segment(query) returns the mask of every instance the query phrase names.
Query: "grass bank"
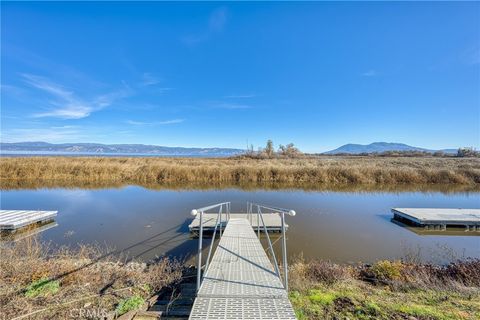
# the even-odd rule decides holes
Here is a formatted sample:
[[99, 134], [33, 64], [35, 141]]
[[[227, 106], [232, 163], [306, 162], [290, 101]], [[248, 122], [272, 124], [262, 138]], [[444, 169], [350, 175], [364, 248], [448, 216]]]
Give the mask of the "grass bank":
[[[113, 256], [106, 251], [91, 247], [81, 246], [76, 250], [64, 248], [52, 248], [33, 237], [10, 243], [0, 243], [0, 295], [1, 315], [7, 319], [112, 319], [129, 311], [146, 309], [148, 305], [155, 301], [159, 292], [168, 287], [173, 287], [182, 280], [183, 264], [166, 259], [158, 259], [150, 263], [126, 262], [125, 257]], [[299, 319], [439, 319], [480, 319], [480, 259], [455, 262], [445, 266], [394, 261], [380, 261], [372, 265], [343, 265], [322, 261], [305, 261], [297, 258], [290, 266], [290, 298]]]
[[304, 262], [300, 260], [293, 264], [290, 273], [290, 298], [299, 319], [429, 319], [445, 320], [450, 319], [480, 319], [480, 259], [453, 263], [447, 266], [425, 265], [414, 263], [380, 261], [373, 265], [347, 266], [321, 261]]
[[67, 186], [74, 187], [120, 185], [129, 184], [138, 185], [161, 186], [189, 185], [196, 186], [262, 186], [315, 189], [336, 188], [359, 186], [366, 188], [380, 188], [396, 186], [401, 187], [419, 185], [435, 188], [447, 185], [477, 190], [480, 185], [480, 159], [476, 158], [400, 157], [305, 157], [296, 159], [282, 158], [271, 159], [213, 158], [129, 158], [93, 157], [0, 157], [0, 181], [3, 189], [40, 186], [61, 187]]
[[132, 309], [146, 308], [156, 292], [178, 281], [181, 277], [182, 267], [179, 263], [166, 259], [161, 259], [150, 264], [132, 261], [127, 263], [122, 257], [109, 254], [108, 250], [85, 246], [81, 246], [76, 250], [64, 248], [52, 248], [33, 237], [13, 243], [0, 243], [0, 319], [111, 319]]

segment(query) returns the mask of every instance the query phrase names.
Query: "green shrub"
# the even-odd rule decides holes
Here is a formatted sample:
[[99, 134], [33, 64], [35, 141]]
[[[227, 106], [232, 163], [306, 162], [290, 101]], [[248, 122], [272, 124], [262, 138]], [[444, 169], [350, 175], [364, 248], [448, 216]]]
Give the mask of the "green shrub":
[[376, 279], [385, 280], [398, 280], [401, 276], [401, 272], [403, 269], [403, 264], [399, 261], [393, 261], [383, 260], [375, 263], [370, 269], [373, 275]]
[[60, 287], [60, 284], [58, 280], [50, 280], [47, 278], [42, 278], [32, 283], [27, 287], [25, 292], [25, 296], [29, 298], [33, 298], [39, 296], [43, 296], [52, 295], [58, 292]]
[[135, 295], [127, 299], [121, 300], [116, 309], [116, 311], [117, 315], [121, 315], [133, 310], [135, 310], [145, 303], [145, 301], [142, 297], [138, 295]]

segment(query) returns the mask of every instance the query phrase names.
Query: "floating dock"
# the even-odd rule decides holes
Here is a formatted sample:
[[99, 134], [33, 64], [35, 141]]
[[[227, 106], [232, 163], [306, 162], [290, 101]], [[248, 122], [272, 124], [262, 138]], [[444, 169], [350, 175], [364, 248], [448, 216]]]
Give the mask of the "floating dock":
[[193, 320], [224, 319], [296, 319], [294, 312], [288, 297], [287, 292], [272, 265], [255, 233], [249, 220], [245, 218], [238, 218], [236, 213], [231, 215], [212, 260], [205, 274], [193, 306], [189, 319]]
[[393, 208], [391, 210], [394, 216], [394, 219], [403, 222], [423, 227], [426, 229], [441, 230], [446, 230], [447, 227], [464, 227], [466, 231], [480, 231], [480, 209], [457, 209], [435, 208]]
[[[228, 215], [226, 214], [222, 214], [221, 223], [223, 229], [227, 224], [228, 220], [233, 218], [236, 219], [246, 219], [256, 231], [258, 226], [260, 226], [260, 231], [263, 232], [263, 225], [261, 220], [256, 213], [251, 214], [245, 213], [231, 213]], [[261, 213], [266, 227], [269, 232], [281, 232], [281, 219], [280, 214], [276, 213]], [[214, 230], [217, 221], [218, 213], [203, 213], [202, 217], [203, 227], [203, 231], [210, 232]], [[190, 224], [189, 227], [190, 232], [198, 232], [200, 224], [199, 215], [197, 215]], [[288, 225], [285, 225], [285, 228], [288, 229]]]
[[31, 225], [39, 223], [43, 223], [54, 219], [57, 215], [58, 211], [47, 211], [25, 210], [0, 210], [0, 231], [14, 231], [21, 228]]

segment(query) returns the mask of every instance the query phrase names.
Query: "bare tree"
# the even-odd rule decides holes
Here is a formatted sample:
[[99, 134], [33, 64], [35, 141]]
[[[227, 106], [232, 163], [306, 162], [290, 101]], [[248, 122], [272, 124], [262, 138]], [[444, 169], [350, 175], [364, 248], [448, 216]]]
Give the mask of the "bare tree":
[[264, 151], [268, 157], [273, 157], [274, 153], [275, 153], [274, 148], [274, 146], [272, 140], [269, 139], [266, 144]]
[[279, 147], [279, 151], [278, 151], [280, 155], [288, 157], [296, 157], [302, 154], [302, 153], [299, 149], [295, 147], [293, 143], [290, 143], [285, 146], [281, 145]]
[[478, 157], [480, 156], [480, 152], [477, 151], [473, 148], [459, 148], [457, 151], [457, 157]]

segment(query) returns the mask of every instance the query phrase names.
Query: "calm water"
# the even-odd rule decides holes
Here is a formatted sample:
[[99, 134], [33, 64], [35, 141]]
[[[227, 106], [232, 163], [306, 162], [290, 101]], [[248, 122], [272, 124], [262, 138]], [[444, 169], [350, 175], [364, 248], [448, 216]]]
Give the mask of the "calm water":
[[444, 194], [440, 193], [362, 193], [283, 191], [242, 191], [233, 189], [213, 191], [160, 191], [131, 186], [119, 189], [90, 190], [76, 189], [58, 189], [1, 191], [1, 209], [29, 209], [58, 210], [57, 226], [42, 233], [42, 238], [58, 244], [74, 245], [79, 242], [104, 244], [117, 249], [128, 251], [129, 256], [144, 259], [165, 255], [188, 258], [195, 252], [197, 240], [189, 238], [188, 225], [192, 218], [188, 213], [194, 208], [225, 201], [232, 201], [232, 212], [245, 212], [247, 201], [295, 209], [298, 216], [286, 218], [290, 228], [288, 232], [288, 249], [290, 257], [301, 254], [307, 259], [314, 258], [330, 259], [339, 262], [369, 262], [386, 258], [400, 258], [411, 252], [419, 253], [424, 259], [439, 262], [468, 256], [480, 258], [480, 234], [460, 232], [455, 235], [445, 234], [419, 234], [390, 221], [392, 207], [423, 207], [480, 208], [479, 193]]

